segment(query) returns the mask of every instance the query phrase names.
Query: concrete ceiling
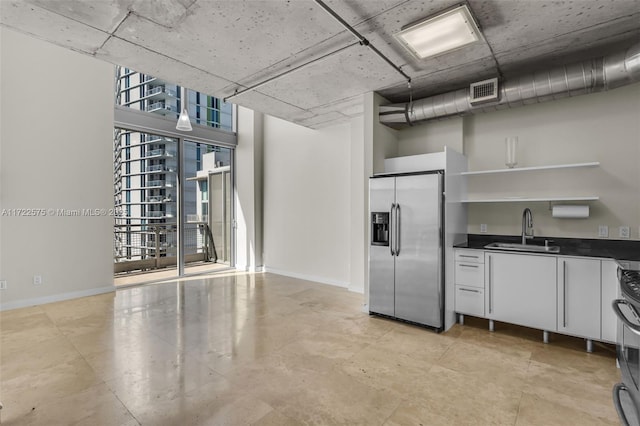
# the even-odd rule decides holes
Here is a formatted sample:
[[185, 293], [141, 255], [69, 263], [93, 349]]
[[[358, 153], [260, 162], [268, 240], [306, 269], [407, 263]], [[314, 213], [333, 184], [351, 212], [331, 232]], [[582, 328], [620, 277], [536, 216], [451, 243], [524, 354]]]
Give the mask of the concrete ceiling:
[[[4, 26], [103, 60], [162, 78], [221, 98], [356, 41], [342, 26], [311, 0], [269, 0], [261, 1], [219, 0], [0, 0], [0, 24]], [[453, 0], [324, 0], [328, 5], [412, 78], [414, 99], [461, 88], [473, 82], [501, 74], [505, 77], [598, 56], [624, 48], [640, 40], [640, 0], [469, 0], [468, 4], [478, 21], [485, 40], [450, 53], [421, 61], [412, 57], [392, 36], [404, 26], [460, 3]], [[375, 90], [393, 102], [408, 101], [409, 95], [405, 79], [368, 48], [356, 45], [233, 99], [235, 103], [313, 128], [347, 120], [362, 113], [362, 94]]]

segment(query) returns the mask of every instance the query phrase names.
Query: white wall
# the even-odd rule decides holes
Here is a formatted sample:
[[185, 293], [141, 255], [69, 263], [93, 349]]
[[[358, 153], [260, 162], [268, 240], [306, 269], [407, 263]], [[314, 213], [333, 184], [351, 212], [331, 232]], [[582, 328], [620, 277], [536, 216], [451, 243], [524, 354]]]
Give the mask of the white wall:
[[235, 267], [241, 270], [255, 271], [263, 267], [263, 199], [263, 114], [243, 107], [237, 107], [238, 120], [237, 135], [238, 144], [235, 151], [236, 170], [235, 174], [236, 218], [236, 252]]
[[591, 214], [588, 219], [552, 219], [548, 203], [520, 203], [470, 204], [468, 233], [479, 233], [481, 223], [488, 224], [488, 233], [500, 235], [518, 235], [521, 231], [521, 213], [526, 206], [534, 212], [534, 228], [537, 236], [596, 238], [599, 223], [610, 227], [609, 239], [619, 239], [618, 226], [631, 226], [631, 239], [639, 239], [640, 213], [640, 83], [610, 91], [498, 111], [425, 123], [398, 132], [398, 154], [409, 155], [439, 151], [443, 141], [454, 147], [462, 141], [470, 170], [505, 168], [505, 154], [504, 139], [508, 136], [519, 136], [518, 167], [599, 161], [601, 165], [597, 168], [493, 175], [469, 177], [469, 198], [484, 198], [525, 195], [530, 196], [568, 196], [595, 195], [600, 197], [600, 201], [590, 202]]
[[350, 242], [351, 249], [350, 258], [350, 267], [349, 290], [364, 293], [368, 275], [369, 220], [368, 215], [368, 178], [370, 174], [368, 171], [365, 150], [366, 143], [364, 135], [364, 117], [358, 117], [351, 120], [350, 183], [350, 225], [351, 229]]
[[458, 152], [463, 152], [463, 117], [454, 117], [437, 121], [427, 122], [423, 124], [417, 123], [412, 127], [407, 128], [397, 132], [398, 146], [398, 156], [408, 156], [428, 153], [443, 152], [446, 145]]
[[[0, 209], [45, 209], [47, 216], [32, 217], [0, 215], [0, 279], [7, 280], [8, 288], [0, 292], [0, 308], [5, 309], [113, 290], [113, 218], [105, 215], [94, 217], [56, 217], [47, 209], [113, 209], [113, 65], [5, 29], [0, 27], [1, 50], [0, 117]], [[44, 283], [38, 287], [32, 284], [34, 275], [41, 275]]]
[[[390, 104], [386, 99], [374, 92], [371, 92], [364, 95], [364, 137], [366, 142], [365, 153], [367, 158], [366, 171], [370, 172], [369, 176], [375, 174], [384, 172], [384, 159], [399, 156], [398, 137], [398, 131], [384, 125], [379, 122], [379, 105]], [[368, 207], [368, 196], [366, 200]]]
[[[350, 124], [342, 124], [317, 130], [309, 129], [274, 117], [264, 116], [264, 262], [265, 270], [347, 287], [350, 279], [349, 259], [350, 253]], [[243, 173], [238, 166], [238, 174]]]
[[478, 233], [481, 223], [487, 223], [489, 234], [519, 234], [521, 230], [521, 215], [524, 207], [530, 207], [534, 215], [534, 227], [536, 235], [544, 236], [598, 238], [598, 224], [609, 225], [610, 231], [609, 238], [619, 239], [618, 226], [630, 226], [632, 239], [639, 239], [640, 215], [640, 83], [607, 92], [593, 94], [490, 113], [465, 117], [465, 152], [469, 159], [469, 170], [504, 168], [505, 153], [504, 140], [507, 136], [519, 136], [518, 167], [600, 161], [598, 168], [481, 176], [469, 178], [469, 196], [489, 197], [496, 195], [595, 195], [600, 197], [600, 201], [590, 202], [591, 212], [589, 219], [552, 219], [548, 203], [477, 204], [469, 207], [469, 233]]

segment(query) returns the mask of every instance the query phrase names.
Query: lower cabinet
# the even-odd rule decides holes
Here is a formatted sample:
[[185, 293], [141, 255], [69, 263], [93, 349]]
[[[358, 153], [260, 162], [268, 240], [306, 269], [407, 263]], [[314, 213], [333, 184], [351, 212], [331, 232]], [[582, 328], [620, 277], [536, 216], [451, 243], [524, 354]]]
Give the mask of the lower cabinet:
[[557, 270], [557, 310], [558, 314], [557, 321], [558, 325], [557, 332], [592, 339], [601, 340], [601, 296], [600, 291], [601, 261], [593, 259], [558, 257]]
[[484, 289], [476, 287], [455, 285], [455, 300], [456, 312], [479, 317], [485, 317], [485, 310]]
[[617, 332], [617, 319], [611, 305], [613, 300], [618, 298], [619, 290], [617, 275], [617, 265], [615, 261], [595, 258], [495, 252], [467, 250], [456, 252], [455, 273], [455, 312], [460, 313], [589, 339], [615, 343]]
[[554, 332], [557, 326], [556, 301], [557, 284], [556, 257], [548, 256], [485, 252], [485, 316], [490, 319], [507, 322]]
[[618, 266], [615, 261], [609, 260], [602, 260], [601, 279], [601, 340], [612, 343], [616, 343], [617, 331], [617, 318], [613, 310], [612, 305], [613, 300], [617, 299], [619, 295], [619, 287], [617, 275]]

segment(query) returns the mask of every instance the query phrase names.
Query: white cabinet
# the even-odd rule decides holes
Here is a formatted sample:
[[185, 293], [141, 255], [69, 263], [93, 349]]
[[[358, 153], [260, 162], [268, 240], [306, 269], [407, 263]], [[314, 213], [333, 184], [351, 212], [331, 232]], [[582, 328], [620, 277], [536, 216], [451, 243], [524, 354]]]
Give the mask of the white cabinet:
[[558, 332], [590, 339], [600, 339], [601, 315], [601, 296], [600, 291], [601, 261], [596, 259], [562, 257], [558, 257], [557, 279], [558, 283], [557, 301], [558, 323]]
[[485, 313], [484, 286], [484, 253], [480, 250], [455, 250], [455, 312], [462, 314], [466, 314], [480, 317], [484, 317]]
[[485, 257], [485, 314], [487, 318], [540, 329], [547, 331], [556, 330], [556, 294], [557, 290], [556, 281], [556, 257], [551, 256], [529, 255], [486, 252]]
[[484, 298], [484, 289], [474, 287], [456, 286], [455, 301], [455, 310], [457, 313], [470, 315], [480, 317], [484, 317], [485, 313], [484, 306], [485, 303]]
[[455, 262], [468, 262], [484, 264], [484, 252], [481, 250], [473, 250], [455, 249]]
[[615, 261], [609, 260], [603, 260], [601, 271], [601, 340], [612, 343], [616, 343], [617, 327], [617, 319], [612, 307], [612, 301], [618, 298], [619, 294], [619, 288], [617, 274], [618, 267]]
[[460, 285], [484, 288], [484, 264], [468, 262], [456, 262], [455, 269], [455, 284]]

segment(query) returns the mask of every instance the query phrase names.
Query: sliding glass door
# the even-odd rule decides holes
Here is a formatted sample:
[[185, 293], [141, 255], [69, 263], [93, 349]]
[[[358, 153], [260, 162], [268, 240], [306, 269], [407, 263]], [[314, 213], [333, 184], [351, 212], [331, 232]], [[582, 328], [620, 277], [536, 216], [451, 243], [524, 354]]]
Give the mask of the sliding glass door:
[[183, 159], [184, 183], [183, 187], [184, 201], [184, 228], [183, 232], [185, 245], [185, 272], [195, 272], [205, 267], [201, 262], [209, 263], [215, 269], [230, 267], [232, 263], [232, 179], [233, 149], [185, 140], [183, 147]]
[[[197, 142], [160, 134], [149, 134], [138, 131], [116, 129], [114, 156], [114, 200], [118, 213], [114, 226], [114, 269], [118, 283], [131, 284], [187, 274], [207, 272], [231, 267], [233, 263], [233, 149], [201, 141]], [[120, 277], [136, 275], [136, 281], [120, 280]]]

